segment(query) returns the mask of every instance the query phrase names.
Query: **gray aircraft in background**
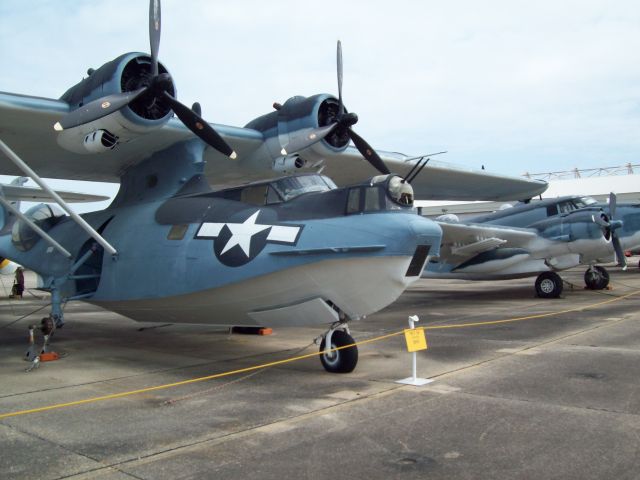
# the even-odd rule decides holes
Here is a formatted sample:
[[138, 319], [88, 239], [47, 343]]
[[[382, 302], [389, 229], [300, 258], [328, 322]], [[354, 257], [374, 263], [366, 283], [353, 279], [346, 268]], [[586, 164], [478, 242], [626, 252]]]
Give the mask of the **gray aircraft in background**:
[[470, 218], [462, 222], [450, 215], [439, 217], [438, 223], [443, 231], [443, 241], [439, 258], [431, 259], [422, 274], [422, 278], [456, 278], [474, 280], [496, 280], [537, 276], [535, 286], [537, 295], [544, 298], [556, 298], [562, 293], [563, 283], [557, 272], [580, 265], [588, 266], [584, 278], [587, 288], [602, 289], [608, 285], [609, 277], [607, 270], [598, 264], [617, 260], [620, 265], [626, 267], [624, 251], [636, 248], [640, 245], [640, 204], [617, 204], [616, 197], [613, 193], [608, 204], [600, 204], [590, 197], [568, 196], [523, 203], [493, 213]]

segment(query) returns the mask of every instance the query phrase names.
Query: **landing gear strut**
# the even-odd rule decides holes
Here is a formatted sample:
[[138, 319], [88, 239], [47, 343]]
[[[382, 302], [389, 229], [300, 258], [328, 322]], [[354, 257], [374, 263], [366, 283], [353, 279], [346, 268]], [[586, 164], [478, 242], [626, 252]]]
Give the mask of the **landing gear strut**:
[[331, 329], [324, 335], [319, 348], [321, 353], [320, 358], [322, 365], [328, 372], [335, 373], [350, 373], [355, 369], [358, 359], [358, 350], [356, 346], [345, 348], [341, 348], [355, 343], [354, 338], [347, 332], [345, 324], [345, 329]]
[[536, 293], [539, 298], [558, 298], [563, 290], [563, 282], [560, 276], [554, 272], [544, 272], [537, 277], [535, 284]]
[[604, 267], [600, 266], [592, 266], [585, 271], [584, 278], [585, 284], [588, 289], [596, 290], [600, 290], [604, 289], [608, 286], [609, 282], [609, 273]]

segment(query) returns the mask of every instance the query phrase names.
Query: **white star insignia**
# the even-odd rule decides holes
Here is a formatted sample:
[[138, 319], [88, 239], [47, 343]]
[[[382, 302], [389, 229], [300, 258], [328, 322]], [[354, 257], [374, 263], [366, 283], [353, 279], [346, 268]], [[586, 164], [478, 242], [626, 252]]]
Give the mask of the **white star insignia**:
[[271, 242], [286, 243], [292, 244], [296, 242], [300, 227], [296, 226], [271, 225], [257, 224], [256, 222], [261, 210], [255, 212], [242, 223], [222, 223], [206, 222], [201, 225], [196, 235], [196, 238], [215, 238], [219, 236], [220, 232], [225, 225], [230, 229], [231, 236], [220, 253], [222, 255], [230, 250], [235, 246], [239, 246], [247, 257], [250, 258], [251, 242], [253, 236], [267, 229], [271, 229], [268, 234], [266, 240]]
[[254, 235], [271, 227], [270, 225], [261, 225], [255, 223], [258, 217], [259, 211], [257, 211], [241, 224], [226, 224], [232, 234], [225, 247], [221, 252], [221, 255], [225, 253], [238, 244], [248, 258], [250, 256], [250, 248], [251, 240]]

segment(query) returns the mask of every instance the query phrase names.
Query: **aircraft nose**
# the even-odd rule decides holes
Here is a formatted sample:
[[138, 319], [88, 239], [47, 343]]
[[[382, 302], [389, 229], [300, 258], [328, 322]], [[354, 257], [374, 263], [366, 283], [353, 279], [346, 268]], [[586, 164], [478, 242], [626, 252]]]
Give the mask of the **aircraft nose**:
[[410, 221], [410, 227], [415, 237], [417, 245], [430, 245], [431, 247], [429, 253], [430, 256], [438, 255], [442, 237], [442, 229], [437, 223], [425, 217], [416, 215], [416, 218]]

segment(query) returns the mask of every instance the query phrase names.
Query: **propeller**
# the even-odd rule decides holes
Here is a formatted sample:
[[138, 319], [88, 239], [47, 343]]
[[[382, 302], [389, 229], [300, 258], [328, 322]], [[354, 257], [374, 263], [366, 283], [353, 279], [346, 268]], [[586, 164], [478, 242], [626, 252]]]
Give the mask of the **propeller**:
[[389, 174], [390, 171], [379, 156], [371, 146], [350, 127], [358, 122], [358, 116], [354, 113], [349, 113], [345, 111], [342, 95], [343, 71], [342, 50], [341, 43], [338, 39], [337, 46], [337, 65], [338, 99], [339, 104], [337, 114], [332, 118], [333, 122], [328, 125], [316, 128], [310, 129], [283, 147], [281, 153], [284, 155], [305, 149], [325, 138], [326, 136], [335, 132], [338, 136], [348, 136], [365, 159], [376, 169], [383, 174]]
[[625, 271], [627, 267], [626, 258], [620, 242], [619, 237], [616, 231], [623, 226], [623, 222], [620, 220], [614, 220], [617, 206], [617, 196], [611, 191], [609, 199], [609, 216], [602, 214], [598, 217], [593, 217], [594, 222], [601, 226], [607, 237], [610, 236], [618, 264], [623, 267]]
[[86, 124], [104, 117], [126, 106], [139, 99], [151, 105], [160, 102], [166, 102], [185, 126], [206, 143], [223, 154], [233, 159], [237, 158], [236, 153], [224, 140], [200, 115], [199, 109], [190, 109], [178, 101], [172, 94], [172, 82], [169, 73], [159, 73], [158, 56], [161, 33], [161, 9], [160, 0], [150, 0], [149, 7], [149, 32], [151, 59], [150, 74], [141, 78], [141, 86], [133, 91], [112, 94], [95, 100], [69, 113], [53, 126], [58, 131]]

